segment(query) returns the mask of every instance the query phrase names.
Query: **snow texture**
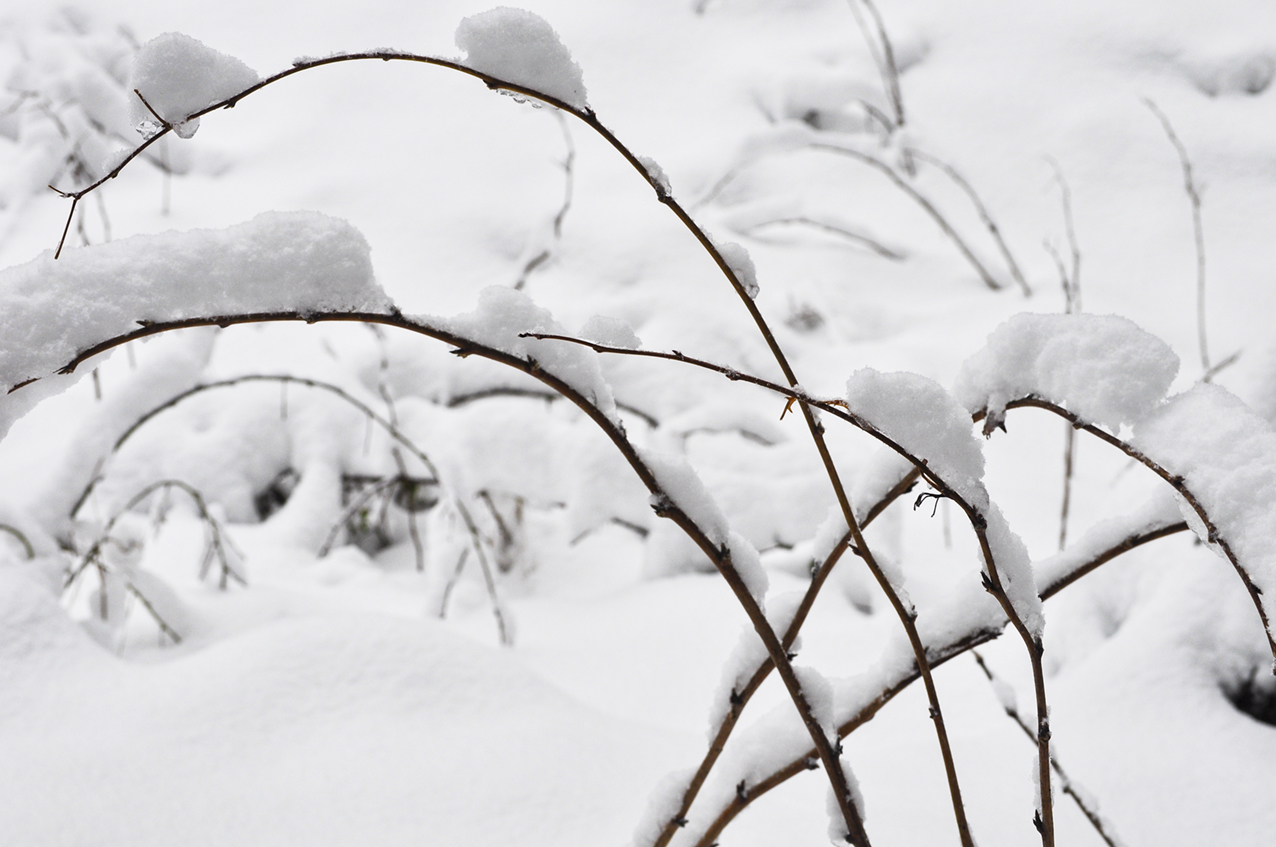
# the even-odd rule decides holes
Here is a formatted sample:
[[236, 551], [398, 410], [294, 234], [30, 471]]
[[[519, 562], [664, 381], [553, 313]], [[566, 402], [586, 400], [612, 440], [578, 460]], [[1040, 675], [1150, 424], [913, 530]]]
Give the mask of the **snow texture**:
[[669, 179], [665, 172], [661, 167], [654, 159], [643, 156], [637, 156], [638, 160], [651, 180], [659, 187], [661, 193], [665, 196], [672, 196], [671, 185]]
[[732, 564], [744, 583], [749, 593], [760, 606], [764, 605], [765, 598], [769, 583], [766, 573], [762, 566], [758, 552], [750, 542], [741, 534], [731, 531], [729, 535], [728, 548]]
[[1074, 574], [1077, 569], [1129, 538], [1175, 524], [1182, 520], [1179, 502], [1166, 487], [1131, 514], [1105, 519], [1091, 526], [1081, 538], [1073, 540], [1064, 551], [1035, 563], [1033, 567], [1042, 591]]
[[1181, 477], [1218, 532], [1215, 538], [1185, 500], [1180, 507], [1191, 528], [1214, 550], [1221, 553], [1217, 541], [1225, 541], [1262, 594], [1261, 603], [1269, 621], [1276, 621], [1276, 434], [1269, 423], [1223, 387], [1203, 383], [1176, 396], [1135, 427], [1132, 444], [1172, 474]]
[[[828, 835], [830, 843], [837, 844], [847, 843], [849, 833], [846, 827], [846, 823], [841, 813], [841, 808], [830, 784], [827, 795], [827, 811], [829, 815], [829, 824]], [[845, 759], [841, 758], [839, 763], [850, 794], [851, 802], [860, 814], [861, 821], [866, 820], [865, 804], [858, 780]]]
[[911, 455], [925, 462], [928, 469], [987, 520], [986, 535], [993, 561], [1012, 606], [1034, 637], [1039, 637], [1044, 627], [1044, 616], [1025, 545], [1010, 528], [999, 508], [991, 502], [983, 482], [984, 460], [981, 445], [973, 434], [969, 414], [936, 382], [920, 375], [905, 373], [883, 374], [872, 369], [861, 369], [847, 381], [848, 408]]
[[589, 110], [581, 69], [549, 23], [535, 13], [508, 7], [498, 7], [463, 19], [455, 34], [456, 45], [467, 53], [464, 65], [478, 72], [555, 98], [580, 111]]
[[794, 665], [793, 670], [814, 719], [830, 743], [836, 745], [838, 737], [833, 688], [829, 681], [814, 667]]
[[144, 104], [137, 94], [130, 95], [130, 112], [133, 124], [143, 135], [151, 135], [159, 126], [156, 116], [171, 125], [181, 138], [190, 138], [198, 130], [199, 118], [189, 119], [192, 114], [241, 93], [260, 81], [258, 74], [238, 59], [221, 53], [184, 34], [169, 31], [143, 44], [134, 58], [130, 85], [146, 99]]
[[885, 374], [867, 367], [856, 372], [847, 382], [847, 400], [850, 410], [916, 458], [925, 460], [930, 471], [979, 509], [988, 502], [981, 481], [984, 473], [984, 459], [981, 446], [973, 433], [970, 417], [937, 382], [916, 374], [906, 373]]
[[735, 242], [715, 242], [715, 246], [749, 297], [754, 300], [759, 292], [756, 269], [747, 249]]
[[665, 775], [651, 792], [643, 815], [635, 829], [634, 836], [631, 844], [635, 847], [645, 847], [655, 842], [666, 825], [679, 812], [686, 790], [694, 775], [694, 769], [683, 769], [671, 772]]
[[601, 315], [594, 315], [585, 322], [580, 331], [580, 336], [585, 339], [601, 345], [636, 350], [641, 348], [642, 342], [628, 323], [619, 319]]
[[[675, 454], [639, 449], [639, 455], [652, 473], [669, 503], [681, 510], [705, 535], [714, 546], [720, 548], [728, 543], [730, 532], [727, 519], [694, 470], [684, 457]], [[653, 502], [653, 506], [659, 508], [663, 506], [663, 502]]]
[[1081, 314], [1022, 314], [1010, 318], [989, 336], [985, 347], [965, 361], [953, 392], [971, 414], [986, 409], [993, 423], [1002, 417], [1007, 402], [1026, 397], [1037, 397], [1060, 405], [1084, 419], [1115, 431], [1149, 413], [1164, 397], [1178, 371], [1179, 359], [1168, 345], [1124, 317]]
[[612, 422], [619, 423], [612, 391], [601, 371], [598, 354], [586, 347], [569, 342], [520, 337], [525, 333], [565, 335], [566, 331], [546, 309], [538, 306], [522, 291], [500, 286], [492, 286], [481, 291], [477, 310], [448, 320], [423, 316], [419, 318], [424, 323], [437, 325], [455, 334], [493, 348], [524, 361], [534, 361], [539, 369], [560, 379], [594, 405]]
[[[331, 311], [389, 312], [393, 305], [374, 280], [368, 243], [356, 229], [344, 221], [313, 212], [270, 212], [224, 230], [199, 230], [135, 236], [110, 243], [67, 251], [56, 261], [51, 250], [32, 261], [0, 272], [0, 314], [6, 343], [0, 351], [0, 386], [9, 390], [25, 381], [48, 377], [88, 347], [137, 329], [140, 322], [162, 322], [266, 312], [293, 312], [305, 315]], [[3, 398], [1, 433], [16, 419], [9, 406], [20, 412], [26, 387]]]

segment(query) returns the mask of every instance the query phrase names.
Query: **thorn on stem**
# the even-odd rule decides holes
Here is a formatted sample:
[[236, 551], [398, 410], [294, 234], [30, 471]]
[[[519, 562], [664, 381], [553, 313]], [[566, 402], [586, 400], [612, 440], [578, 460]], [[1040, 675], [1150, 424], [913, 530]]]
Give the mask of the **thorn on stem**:
[[748, 804], [748, 795], [746, 781], [742, 780], [736, 785], [736, 792], [737, 800], [742, 804]]

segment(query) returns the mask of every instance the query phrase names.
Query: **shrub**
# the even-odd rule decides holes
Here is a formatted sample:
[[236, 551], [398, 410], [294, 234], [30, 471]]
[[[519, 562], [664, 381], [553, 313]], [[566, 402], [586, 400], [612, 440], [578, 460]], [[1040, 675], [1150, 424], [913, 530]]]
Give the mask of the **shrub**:
[[[915, 681], [922, 682], [961, 844], [974, 844], [934, 668], [1013, 629], [1031, 680], [1032, 718], [1003, 691], [1002, 705], [1037, 746], [1035, 824], [1046, 847], [1054, 844], [1054, 784], [1069, 793], [1109, 844], [1115, 837], [1089, 800], [1052, 761], [1043, 601], [1128, 550], [1189, 528], [1231, 566], [1247, 591], [1276, 657], [1269, 621], [1276, 592], [1276, 544], [1270, 536], [1276, 434], [1227, 390], [1204, 383], [1168, 397], [1179, 363], [1170, 347], [1123, 318], [1079, 314], [1023, 315], [1004, 323], [966, 363], [952, 393], [923, 376], [858, 369], [837, 398], [808, 392], [789, 360], [790, 335], [775, 328], [759, 304], [760, 276], [745, 246], [712, 237], [677, 197], [659, 164], [632, 151], [589, 107], [582, 73], [548, 23], [527, 12], [499, 9], [464, 20], [456, 38], [467, 57], [455, 60], [386, 50], [307, 59], [263, 80], [239, 62], [184, 36], [164, 36], [142, 47], [136, 61], [134, 114], [146, 137], [98, 180], [72, 191], [68, 233], [79, 202], [171, 134], [191, 137], [204, 117], [315, 67], [362, 61], [421, 64], [467, 74], [497, 91], [553, 108], [605, 141], [639, 176], [719, 271], [774, 364], [724, 362], [643, 346], [626, 322], [597, 316], [572, 333], [522, 290], [541, 253], [525, 263], [518, 287], [488, 287], [473, 311], [452, 318], [404, 314], [374, 281], [368, 244], [351, 225], [316, 213], [268, 213], [226, 230], [145, 236], [59, 252], [5, 272], [0, 282], [12, 331], [0, 355], [5, 425], [116, 346], [173, 330], [272, 322], [367, 323], [362, 373], [344, 383], [288, 374], [244, 374], [201, 383], [213, 336], [199, 336], [135, 393], [106, 404], [50, 500], [38, 528], [77, 553], [64, 584], [97, 571], [96, 620], [110, 633], [125, 593], [132, 592], [174, 642], [181, 638], [180, 603], [137, 562], [124, 530], [145, 502], [161, 516], [169, 507], [150, 495], [179, 490], [193, 502], [208, 540], [204, 571], [217, 561], [222, 588], [251, 574], [226, 538], [225, 523], [288, 513], [302, 541], [323, 557], [342, 534], [371, 551], [409, 538], [416, 568], [433, 574], [440, 613], [468, 560], [479, 567], [504, 643], [514, 641], [513, 623], [499, 596], [502, 577], [529, 566], [525, 512], [565, 504], [574, 537], [615, 521], [644, 536], [652, 573], [714, 567], [752, 624], [727, 666], [711, 712], [709, 749], [695, 770], [662, 786], [638, 830], [637, 844], [665, 845], [679, 837], [707, 846], [750, 803], [803, 770], [821, 769], [829, 785], [832, 838], [867, 846], [863, 800], [841, 742]], [[1151, 471], [1168, 491], [1129, 516], [1098, 525], [1054, 558], [1034, 564], [985, 483], [984, 445], [1019, 408], [1051, 413]], [[748, 406], [691, 410], [682, 420], [661, 420], [628, 398], [643, 394], [643, 365], [665, 368], [660, 378], [699, 387], [705, 379], [753, 386], [802, 422], [834, 507], [822, 524], [813, 519], [801, 485], [790, 502], [773, 484], [757, 488], [766, 532], [795, 548], [791, 558], [811, 576], [799, 597], [770, 593], [756, 526], [735, 527], [685, 453], [687, 434], [707, 428], [768, 440]], [[149, 421], [252, 386], [244, 415], [267, 402], [327, 433], [366, 425], [378, 441], [362, 467], [338, 449], [313, 451], [304, 468], [282, 448], [252, 483], [209, 503], [208, 489], [229, 486], [214, 475], [197, 487], [156, 467], [130, 481], [99, 476], [104, 462]], [[859, 677], [839, 681], [796, 661], [799, 632], [834, 570], [864, 567], [903, 634]], [[940, 589], [901, 568], [863, 529], [918, 485], [915, 506], [954, 507], [972, 529], [979, 574]], [[760, 145], [842, 153], [884, 172], [939, 223], [989, 288], [1003, 285], [907, 174], [928, 155], [898, 145], [904, 114], [895, 88], [895, 119], [884, 121], [900, 164], [867, 154], [860, 142], [826, 135], [814, 124], [781, 127]], [[747, 755], [721, 756], [750, 700], [774, 670], [791, 705], [748, 729]], [[391, 329], [443, 343], [461, 364], [414, 366], [416, 346], [391, 340]], [[1271, 709], [1251, 666], [1228, 689], [1234, 703], [1261, 718]], [[840, 427], [857, 430], [880, 444], [848, 483]], [[480, 397], [499, 406], [464, 422], [466, 432], [447, 432], [436, 412]], [[119, 507], [89, 533], [74, 521], [96, 489]], [[486, 465], [464, 440], [489, 435], [518, 445]], [[520, 378], [480, 369], [469, 378], [471, 359], [499, 364]], [[573, 405], [575, 418], [544, 412], [546, 400]], [[329, 521], [304, 525], [325, 496]], [[1007, 249], [1006, 275], [1028, 287]], [[979, 216], [1005, 251], [987, 211], [975, 197]], [[431, 375], [457, 384], [410, 387]], [[443, 458], [414, 433], [451, 448]]]

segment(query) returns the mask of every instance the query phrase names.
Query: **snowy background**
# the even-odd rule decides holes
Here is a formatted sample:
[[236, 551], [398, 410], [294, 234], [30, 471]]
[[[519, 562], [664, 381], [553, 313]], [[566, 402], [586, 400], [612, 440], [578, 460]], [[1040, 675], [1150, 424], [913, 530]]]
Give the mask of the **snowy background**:
[[[0, 844], [627, 844], [666, 808], [648, 797], [699, 761], [740, 657], [758, 648], [738, 603], [701, 553], [652, 512], [646, 492], [587, 418], [522, 375], [393, 328], [286, 324], [190, 329], [139, 342], [7, 396], [5, 423], [45, 393], [0, 445]], [[1009, 396], [1034, 390], [1178, 463], [1264, 575], [1274, 552], [1276, 364], [1269, 232], [1276, 226], [1276, 9], [1240, 1], [1041, 4], [880, 0], [900, 74], [904, 128], [884, 132], [893, 104], [846, 0], [525, 0], [555, 28], [581, 70], [589, 107], [632, 151], [659, 164], [674, 195], [718, 242], [742, 244], [757, 267], [758, 305], [812, 396], [847, 397], [887, 430], [898, 395], [944, 413], [986, 402], [977, 389], [1013, 375]], [[77, 350], [154, 318], [274, 309], [291, 302], [364, 310], [443, 316], [531, 309], [488, 286], [518, 287], [570, 334], [687, 353], [779, 382], [780, 374], [737, 296], [706, 253], [617, 152], [579, 121], [490, 92], [476, 79], [427, 65], [360, 61], [301, 72], [164, 139], [79, 206], [61, 259], [52, 260], [71, 203], [48, 190], [81, 188], [138, 139], [129, 79], [138, 45], [176, 30], [246, 64], [218, 66], [217, 79], [247, 81], [335, 51], [395, 49], [477, 62], [484, 45], [457, 47], [457, 24], [489, 6], [470, 2], [328, 4], [122, 1], [61, 9], [7, 5], [0, 25], [0, 267], [5, 385], [56, 371]], [[1107, 563], [1045, 603], [1045, 663], [1057, 758], [1126, 845], [1268, 845], [1276, 828], [1276, 741], [1268, 639], [1231, 565], [1183, 531]], [[760, 552], [773, 603], [802, 590], [834, 497], [806, 430], [779, 396], [675, 363], [610, 356], [599, 359], [628, 433], [642, 448], [686, 457], [733, 528]], [[973, 831], [983, 846], [1032, 843], [1034, 752], [969, 654], [935, 672]], [[957, 844], [941, 762], [923, 694], [913, 685], [845, 741], [875, 844]], [[1024, 408], [987, 442], [958, 433], [937, 459], [982, 446], [987, 491], [1036, 564], [1038, 586], [1057, 573], [1066, 423]], [[926, 617], [980, 595], [978, 547], [961, 512], [945, 500], [911, 507], [922, 485], [875, 520], [867, 538]], [[850, 691], [874, 680], [900, 647], [899, 623], [859, 561], [847, 554], [820, 595], [802, 635], [799, 661]], [[1180, 520], [1162, 482], [1096, 438], [1077, 433], [1067, 535], [1078, 560], [1129, 530]], [[781, 763], [791, 707], [777, 679], [767, 680], [674, 843], [691, 845], [736, 790]], [[827, 843], [826, 780], [812, 771], [759, 798], [719, 836], [722, 845]], [[1016, 313], [1061, 314], [1067, 307], [1055, 255], [1078, 281], [1083, 312], [1130, 319], [1090, 322], [1064, 342], [1063, 365], [1027, 377], [1029, 353], [988, 336]], [[1179, 156], [1155, 110], [1169, 119], [1201, 190], [1209, 359], [1228, 394], [1210, 390], [1158, 407], [1202, 378], [1193, 218]], [[865, 435], [826, 419], [831, 447], [852, 491], [873, 492], [898, 467]], [[1032, 721], [1032, 680], [1022, 645], [1011, 632], [980, 650]], [[1026, 296], [965, 192], [930, 157], [954, 167], [988, 207], [1033, 294]], [[1056, 797], [1059, 844], [1103, 844], [1074, 803]], [[907, 191], [924, 195], [974, 255], [966, 256]], [[132, 425], [197, 385], [250, 378], [193, 394]], [[1021, 340], [1055, 324], [1020, 320]]]

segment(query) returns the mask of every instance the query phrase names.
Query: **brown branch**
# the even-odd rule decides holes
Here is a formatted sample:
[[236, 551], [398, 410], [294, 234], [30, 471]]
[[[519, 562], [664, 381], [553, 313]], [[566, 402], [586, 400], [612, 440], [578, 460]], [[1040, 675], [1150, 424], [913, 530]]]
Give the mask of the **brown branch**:
[[[1081, 793], [1056, 759], [1052, 757], [1051, 766], [1060, 779], [1060, 789], [1071, 798], [1099, 835], [1109, 847], [1119, 847], [1119, 840], [1107, 831], [1109, 827], [1099, 815], [1097, 809], [1091, 808], [1091, 804]], [[1018, 711], [1016, 704], [1012, 700], [1002, 703], [1005, 713], [1021, 730], [1029, 740], [1033, 741], [1033, 732]], [[972, 649], [971, 654], [989, 682], [995, 688], [1008, 685], [994, 674], [978, 650]]]
[[[721, 809], [715, 819], [696, 843], [696, 847], [710, 847], [729, 823], [749, 805], [774, 788], [809, 769], [807, 764], [813, 751], [801, 754], [751, 786], [747, 797], [735, 797]], [[1158, 531], [1132, 536], [1039, 588], [1041, 600], [1048, 600], [1078, 579], [1119, 555], [1149, 542], [1170, 535], [1172, 531]], [[839, 736], [844, 738], [873, 719], [879, 711], [921, 677], [915, 666], [884, 682], [881, 693], [839, 726]], [[955, 635], [945, 644], [928, 646], [927, 651], [932, 667], [937, 667], [974, 648], [997, 638], [1001, 633], [1000, 628], [978, 628]]]
[[277, 321], [303, 321], [310, 323], [335, 321], [372, 323], [400, 328], [451, 344], [461, 356], [475, 355], [506, 365], [530, 375], [568, 399], [600, 427], [661, 506], [661, 515], [674, 521], [710, 559], [731, 588], [767, 649], [803, 722], [811, 736], [835, 792], [856, 847], [869, 845], [858, 810], [854, 807], [837, 752], [818, 723], [783, 646], [733, 562], [729, 548], [714, 542], [670, 497], [616, 422], [567, 382], [542, 368], [534, 358], [523, 358], [460, 335], [454, 331], [404, 316], [400, 313], [349, 312], [309, 313], [278, 311], [149, 322], [131, 332], [102, 341], [77, 354], [60, 372], [69, 373], [89, 357], [139, 338], [181, 328], [214, 325], [220, 326]]
[[[730, 707], [722, 717], [713, 735], [709, 748], [685, 789], [678, 809], [664, 825], [654, 845], [661, 847], [668, 844], [686, 819], [696, 798], [721, 755], [747, 704], [775, 667], [768, 657], [750, 673], [749, 680], [744, 686], [731, 692]], [[798, 608], [780, 640], [787, 651], [792, 647], [820, 591], [825, 584], [834, 567], [853, 542], [849, 529], [815, 570]], [[908, 473], [885, 495], [868, 510], [862, 524], [865, 528], [892, 503], [915, 485], [920, 474], [914, 469]]]
[[[1231, 547], [1229, 542], [1219, 531], [1213, 520], [1187, 485], [1182, 477], [1172, 473], [1125, 441], [1092, 424], [1087, 423], [1078, 416], [1051, 402], [1035, 397], [1027, 397], [1005, 404], [1006, 409], [1031, 407], [1049, 411], [1067, 420], [1077, 429], [1086, 431], [1142, 464], [1167, 483], [1189, 504], [1206, 529], [1208, 542], [1218, 546], [1243, 582], [1261, 619], [1272, 655], [1276, 659], [1276, 640], [1273, 636], [1271, 625], [1261, 601], [1262, 590], [1256, 585]], [[985, 411], [975, 414], [975, 421], [984, 419]]]

